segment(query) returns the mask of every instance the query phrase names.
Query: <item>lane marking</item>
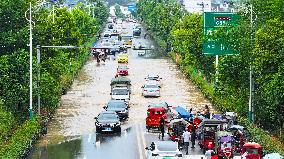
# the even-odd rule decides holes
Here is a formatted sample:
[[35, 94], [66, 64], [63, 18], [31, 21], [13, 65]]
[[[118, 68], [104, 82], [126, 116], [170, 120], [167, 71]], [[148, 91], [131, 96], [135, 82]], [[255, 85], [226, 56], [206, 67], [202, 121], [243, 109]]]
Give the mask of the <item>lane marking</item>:
[[138, 146], [139, 156], [140, 159], [143, 159], [143, 156], [142, 151], [140, 138], [138, 137], [140, 137], [139, 133], [140, 135], [139, 130], [139, 126], [137, 125], [135, 126], [136, 134], [137, 142]]
[[93, 134], [89, 134], [88, 141], [90, 143], [92, 135]]

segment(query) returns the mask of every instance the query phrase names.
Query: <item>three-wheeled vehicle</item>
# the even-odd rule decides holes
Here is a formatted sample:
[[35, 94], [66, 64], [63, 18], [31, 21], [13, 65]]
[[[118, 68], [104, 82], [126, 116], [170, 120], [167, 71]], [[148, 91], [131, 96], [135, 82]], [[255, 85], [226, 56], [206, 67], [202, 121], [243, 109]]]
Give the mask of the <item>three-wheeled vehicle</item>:
[[156, 108], [150, 107], [149, 109], [148, 107], [147, 113], [146, 124], [146, 128], [149, 132], [150, 129], [158, 128], [159, 129], [161, 117], [162, 119], [163, 117], [166, 121], [167, 116], [166, 115], [166, 109], [162, 107]]
[[248, 139], [248, 132], [246, 128], [240, 125], [232, 125], [229, 129], [230, 132], [232, 132], [234, 139], [235, 143], [234, 141], [234, 146], [235, 150], [234, 151], [238, 153], [241, 153], [243, 146], [248, 140], [247, 137]]
[[253, 142], [247, 142], [249, 143], [245, 143], [243, 146], [242, 153], [242, 158], [247, 159], [261, 159], [263, 155], [263, 153], [261, 145], [257, 143]]
[[234, 152], [234, 140], [231, 132], [223, 131], [220, 131], [216, 132], [216, 142], [215, 140], [216, 146], [216, 151], [220, 159], [221, 158], [229, 159], [233, 158]]
[[168, 134], [171, 140], [174, 141], [180, 141], [181, 137], [183, 133], [183, 132], [189, 123], [190, 122], [188, 122], [182, 118], [178, 118], [180, 119], [175, 119], [171, 120], [168, 126]]
[[197, 131], [198, 133], [198, 137], [199, 141], [198, 143], [201, 149], [203, 149], [203, 153], [205, 153], [207, 150], [212, 149], [216, 146], [215, 145], [216, 132], [219, 131], [221, 126], [222, 126], [223, 122], [222, 120], [210, 119], [205, 119], [201, 122], [200, 126]]

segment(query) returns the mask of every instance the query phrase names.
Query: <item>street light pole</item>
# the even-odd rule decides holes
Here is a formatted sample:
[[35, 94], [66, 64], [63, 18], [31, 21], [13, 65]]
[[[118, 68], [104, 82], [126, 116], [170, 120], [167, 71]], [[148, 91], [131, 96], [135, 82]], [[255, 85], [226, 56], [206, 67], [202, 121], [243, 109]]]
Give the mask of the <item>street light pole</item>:
[[37, 45], [37, 61], [38, 71], [37, 75], [38, 73], [37, 81], [38, 79], [37, 84], [38, 91], [37, 89], [38, 93], [37, 91], [38, 99], [38, 115], [42, 114], [40, 113], [41, 111], [41, 106], [40, 91], [40, 64], [41, 58], [40, 60], [41, 55], [40, 50], [41, 46], [39, 45]]
[[32, 84], [33, 84], [32, 77], [32, 60], [33, 62], [32, 55], [32, 48], [33, 50], [32, 45], [32, 4], [30, 1], [29, 17], [29, 24], [30, 36], [29, 40], [30, 42], [29, 46], [30, 50], [30, 69], [29, 67], [30, 71], [29, 69], [30, 75], [30, 82], [29, 86], [30, 85], [29, 89], [31, 90], [29, 90], [30, 94], [29, 92], [30, 96], [30, 99], [29, 114], [31, 120], [33, 117], [33, 110], [32, 110], [33, 108], [32, 103], [33, 105], [32, 93], [33, 95]]
[[[250, 122], [254, 122], [254, 113], [253, 98], [253, 80], [252, 73], [253, 75], [252, 66], [252, 62], [250, 65], [250, 71], [249, 75], [250, 81], [250, 85], [249, 100], [249, 112], [248, 117], [249, 115], [249, 120]], [[253, 34], [252, 36], [253, 26], [253, 7], [251, 3], [250, 8], [250, 24], [251, 30], [250, 41], [252, 46], [252, 42], [253, 38], [252, 40], [253, 36], [252, 38]]]

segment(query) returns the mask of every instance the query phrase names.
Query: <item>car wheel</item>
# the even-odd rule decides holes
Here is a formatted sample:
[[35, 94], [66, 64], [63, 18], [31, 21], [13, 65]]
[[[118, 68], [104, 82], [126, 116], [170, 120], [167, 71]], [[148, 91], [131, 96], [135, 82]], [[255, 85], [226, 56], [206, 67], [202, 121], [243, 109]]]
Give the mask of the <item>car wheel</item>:
[[101, 133], [101, 128], [97, 127], [96, 126], [96, 131], [97, 133]]
[[146, 126], [147, 132], [151, 131], [150, 130], [150, 126]]
[[116, 130], [117, 133], [121, 133], [121, 127], [117, 127]]

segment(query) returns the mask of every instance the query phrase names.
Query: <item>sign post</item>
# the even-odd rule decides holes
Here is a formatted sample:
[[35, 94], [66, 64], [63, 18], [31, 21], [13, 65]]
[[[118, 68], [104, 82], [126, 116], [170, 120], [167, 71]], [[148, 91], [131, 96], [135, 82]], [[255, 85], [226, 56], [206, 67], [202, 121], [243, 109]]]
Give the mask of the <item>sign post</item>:
[[[233, 26], [237, 24], [238, 16], [236, 13], [215, 12], [214, 12], [204, 12], [204, 37], [213, 36], [220, 27], [229, 27]], [[231, 48], [225, 43], [218, 42], [221, 41], [219, 40], [225, 41], [221, 39], [216, 40], [210, 39], [206, 39], [203, 44], [203, 53], [206, 55], [220, 55], [237, 54], [237, 52]]]

